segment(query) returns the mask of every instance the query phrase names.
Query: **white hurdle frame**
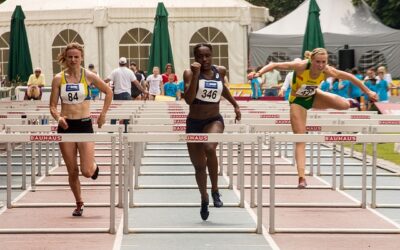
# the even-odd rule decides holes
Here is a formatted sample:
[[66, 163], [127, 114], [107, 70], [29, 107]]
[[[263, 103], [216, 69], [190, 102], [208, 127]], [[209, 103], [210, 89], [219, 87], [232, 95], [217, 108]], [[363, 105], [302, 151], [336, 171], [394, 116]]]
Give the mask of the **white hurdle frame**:
[[[259, 147], [259, 158], [262, 154], [261, 151], [263, 136], [254, 134], [241, 134], [239, 139], [237, 134], [233, 135], [229, 134], [191, 134], [169, 133], [154, 133], [150, 134], [144, 133], [138, 133], [136, 134], [124, 134], [123, 139], [125, 146], [125, 173], [129, 173], [130, 172], [129, 168], [131, 167], [128, 161], [129, 149], [128, 144], [131, 143], [131, 144], [147, 142], [191, 142], [195, 143], [218, 142], [226, 142], [257, 143]], [[256, 228], [129, 228], [128, 222], [129, 214], [129, 191], [133, 192], [133, 189], [129, 190], [128, 185], [124, 185], [124, 204], [123, 208], [124, 212], [123, 217], [123, 230], [124, 234], [133, 233], [218, 233], [237, 233], [241, 232], [248, 233], [253, 232], [262, 233], [262, 207], [257, 210], [258, 219], [256, 223]], [[129, 176], [125, 174], [124, 178], [124, 183], [129, 183]], [[262, 189], [258, 189], [258, 197], [262, 197]], [[244, 196], [241, 195], [240, 200], [240, 204], [244, 204]], [[240, 192], [242, 195], [244, 192], [244, 187], [242, 184]], [[257, 168], [261, 169], [261, 159]], [[260, 174], [257, 178], [261, 178]]]
[[[29, 125], [17, 125], [13, 126], [6, 126], [6, 133], [49, 133], [57, 131], [57, 125], [39, 125], [35, 126]], [[121, 136], [125, 125], [116, 125], [104, 124], [101, 129], [93, 125], [93, 129], [95, 133], [102, 132], [106, 133], [109, 132], [118, 132], [118, 138], [117, 136], [119, 142], [118, 147], [119, 154], [123, 154]], [[119, 178], [118, 187], [118, 207], [122, 207], [122, 163], [122, 155], [120, 155], [118, 159], [118, 180]], [[24, 142], [22, 145], [23, 154], [22, 165], [22, 190], [26, 190], [26, 155], [24, 152], [26, 145]], [[31, 184], [33, 187], [38, 186], [61, 186], [70, 185], [67, 183], [61, 182], [43, 183], [36, 183], [36, 179], [35, 176], [31, 176], [32, 183]], [[56, 174], [49, 172], [49, 159], [48, 148], [46, 145], [46, 155], [45, 176], [51, 176]], [[55, 166], [55, 142], [52, 142], [53, 147], [52, 150], [52, 165]], [[31, 154], [32, 163], [36, 163], [36, 154]], [[110, 183], [97, 183], [93, 185], [107, 186]], [[59, 166], [62, 157], [59, 151], [58, 153], [59, 161]], [[57, 173], [57, 175], [68, 175], [66, 172], [64, 173]], [[86, 186], [89, 184], [81, 183], [82, 186]], [[41, 160], [39, 164], [39, 170], [41, 167]], [[103, 172], [102, 174], [111, 174], [109, 173]], [[39, 156], [42, 154], [39, 150]], [[32, 170], [33, 169], [34, 165], [31, 165]], [[49, 141], [45, 143], [48, 145]]]
[[[312, 135], [288, 135], [279, 134], [275, 135], [270, 135], [270, 144], [274, 146], [277, 141], [284, 142], [299, 142], [334, 143], [342, 143], [346, 142], [357, 143], [363, 143], [365, 148], [366, 143], [393, 142], [400, 142], [400, 134], [392, 135], [380, 135], [378, 138], [376, 135], [366, 134], [367, 135], [343, 134], [340, 135], [336, 134]], [[390, 229], [378, 229], [342, 228], [277, 228], [275, 225], [275, 173], [276, 169], [275, 168], [274, 159], [271, 159], [271, 171], [270, 180], [271, 184], [270, 189], [269, 228], [269, 233], [273, 234], [278, 233], [360, 233], [383, 234], [387, 234], [391, 233], [396, 234], [400, 234], [400, 228]], [[367, 193], [366, 184], [367, 180], [366, 167], [364, 164], [362, 172], [362, 194], [361, 207], [365, 209], [367, 206]], [[273, 146], [270, 150], [275, 150]]]
[[[167, 132], [185, 132], [186, 126], [184, 125], [128, 125], [128, 133], [139, 133], [160, 132], [158, 133]], [[140, 168], [141, 166], [141, 159], [144, 147], [142, 143], [137, 144], [139, 145], [134, 146], [134, 156], [130, 156], [130, 159], [133, 159], [135, 169], [134, 173], [130, 172], [129, 176], [134, 176], [134, 181], [130, 180], [130, 187], [136, 189], [140, 189], [140, 186], [138, 184], [138, 178], [141, 172]], [[228, 144], [228, 148], [230, 148], [227, 164], [228, 164], [227, 169], [228, 167], [227, 175], [229, 176], [227, 188], [232, 189], [233, 187], [233, 175], [232, 150], [232, 145]], [[235, 124], [227, 124], [224, 129], [224, 133], [244, 133], [247, 129], [247, 125]], [[220, 169], [219, 174], [221, 177], [223, 173], [223, 152], [222, 148], [224, 143], [219, 141], [219, 165]], [[228, 204], [227, 202], [226, 206], [237, 206], [237, 204]], [[170, 175], [175, 173], [163, 173], [163, 175]], [[183, 175], [195, 174], [193, 173], [187, 172]], [[131, 200], [130, 206], [133, 207], [135, 206]], [[189, 188], [197, 188], [197, 186], [190, 186]], [[244, 155], [244, 150], [239, 151]], [[244, 161], [244, 156], [239, 160]], [[238, 167], [240, 164], [238, 160]], [[167, 188], [173, 188], [171, 187], [164, 187]], [[132, 153], [132, 149], [130, 152]]]
[[[108, 233], [115, 234], [116, 231], [115, 226], [115, 155], [116, 135], [106, 134], [86, 134], [82, 133], [80, 134], [4, 134], [0, 134], [0, 143], [7, 143], [7, 149], [7, 208], [10, 209], [13, 207], [24, 207], [27, 205], [33, 205], [36, 207], [51, 207], [55, 203], [42, 203], [42, 205], [36, 204], [21, 204], [21, 206], [12, 203], [11, 199], [11, 186], [12, 182], [11, 173], [11, 143], [17, 142], [17, 143], [40, 142], [89, 142], [87, 141], [96, 142], [111, 142], [112, 146], [111, 158], [110, 191], [110, 203], [106, 205], [110, 207], [110, 213], [109, 228], [6, 228], [0, 229], [0, 234], [21, 233]], [[57, 203], [61, 206], [69, 206], [70, 204]]]
[[[374, 208], [400, 208], [400, 204], [377, 203], [376, 198], [377, 200], [377, 180], [376, 182], [377, 176], [377, 143], [375, 142], [373, 143], [372, 170], [371, 192], [371, 207]], [[400, 133], [400, 128], [399, 126], [387, 125], [381, 125], [379, 126], [371, 126], [370, 129], [370, 133], [372, 134], [376, 134], [385, 133]], [[400, 173], [395, 173], [393, 174], [397, 176], [400, 175]]]

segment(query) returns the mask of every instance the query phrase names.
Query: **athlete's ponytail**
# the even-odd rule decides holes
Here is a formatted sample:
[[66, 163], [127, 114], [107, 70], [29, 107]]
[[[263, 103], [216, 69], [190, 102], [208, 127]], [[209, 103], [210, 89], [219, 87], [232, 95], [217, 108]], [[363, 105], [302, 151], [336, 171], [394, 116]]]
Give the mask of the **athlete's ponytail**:
[[315, 55], [320, 54], [324, 54], [328, 55], [328, 53], [326, 49], [324, 48], [315, 48], [312, 52], [308, 51], [305, 51], [304, 54], [304, 58], [307, 59], [313, 59]]

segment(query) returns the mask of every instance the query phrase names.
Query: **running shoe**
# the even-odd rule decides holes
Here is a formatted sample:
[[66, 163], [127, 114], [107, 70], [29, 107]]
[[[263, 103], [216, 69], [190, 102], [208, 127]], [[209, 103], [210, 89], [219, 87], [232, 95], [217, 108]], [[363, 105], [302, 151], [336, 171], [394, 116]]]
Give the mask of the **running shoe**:
[[91, 177], [91, 179], [96, 180], [98, 177], [99, 172], [99, 168], [96, 164], [96, 169], [94, 173]]
[[212, 196], [214, 205], [214, 207], [222, 207], [223, 205], [223, 203], [220, 198], [221, 196], [221, 195], [217, 190], [216, 192], [212, 192]]
[[305, 178], [303, 177], [299, 177], [298, 184], [298, 189], [305, 189], [307, 187], [307, 183]]
[[355, 108], [360, 109], [360, 104], [356, 99], [348, 98], [347, 100], [349, 101], [350, 107], [351, 108]]
[[76, 202], [77, 207], [75, 209], [72, 214], [74, 216], [82, 216], [83, 212], [84, 204], [83, 202]]
[[201, 208], [200, 213], [201, 217], [204, 221], [207, 220], [207, 219], [209, 215], [209, 209], [208, 211], [209, 202], [207, 201], [203, 201], [201, 204]]

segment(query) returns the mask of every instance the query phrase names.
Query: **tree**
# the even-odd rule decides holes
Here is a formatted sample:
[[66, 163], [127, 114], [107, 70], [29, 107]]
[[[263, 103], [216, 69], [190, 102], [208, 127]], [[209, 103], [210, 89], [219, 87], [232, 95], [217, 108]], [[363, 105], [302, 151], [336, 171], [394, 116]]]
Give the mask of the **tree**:
[[[400, 20], [398, 16], [400, 12], [400, 2], [397, 0], [365, 0], [365, 1], [372, 9], [375, 14], [381, 19], [384, 24], [388, 26], [396, 29], [400, 29]], [[361, 4], [362, 0], [352, 0], [353, 4], [357, 5]]]
[[[400, 0], [364, 0], [371, 8], [372, 10], [383, 23], [388, 26], [396, 29], [400, 29], [400, 18], [398, 17], [400, 12]], [[300, 5], [305, 0], [246, 0], [250, 3], [259, 6], [263, 6], [269, 8], [271, 14], [275, 19], [275, 21], [278, 20], [288, 14]], [[353, 4], [357, 6], [362, 3], [362, 0], [352, 0]]]
[[275, 21], [283, 17], [299, 6], [305, 0], [246, 0], [252, 4], [259, 6], [263, 6], [269, 8], [270, 14], [271, 15], [275, 18]]

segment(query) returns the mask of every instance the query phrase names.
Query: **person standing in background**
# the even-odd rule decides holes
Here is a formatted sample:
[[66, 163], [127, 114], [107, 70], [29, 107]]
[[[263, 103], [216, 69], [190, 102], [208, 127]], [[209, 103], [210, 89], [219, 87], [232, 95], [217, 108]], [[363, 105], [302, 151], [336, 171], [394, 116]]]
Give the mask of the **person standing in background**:
[[161, 74], [160, 76], [160, 72], [159, 67], [154, 67], [152, 72], [154, 73], [150, 75], [149, 75], [146, 80], [146, 85], [148, 86], [149, 90], [149, 100], [155, 100], [155, 97], [158, 95], [164, 95], [163, 80]]

